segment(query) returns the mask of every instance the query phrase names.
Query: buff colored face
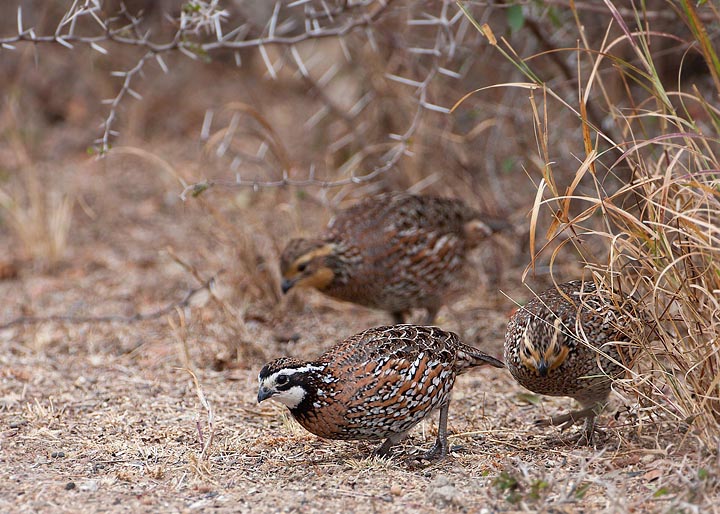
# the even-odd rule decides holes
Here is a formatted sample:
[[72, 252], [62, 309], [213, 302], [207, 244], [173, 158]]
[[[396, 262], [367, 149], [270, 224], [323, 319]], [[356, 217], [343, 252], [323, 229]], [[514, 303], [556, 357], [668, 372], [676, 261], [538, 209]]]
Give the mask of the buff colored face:
[[282, 288], [283, 292], [287, 292], [290, 289], [297, 286], [314, 288], [321, 290], [325, 289], [332, 281], [334, 277], [334, 272], [326, 264], [326, 257], [332, 254], [333, 248], [331, 244], [327, 244], [311, 250], [293, 259], [287, 268], [282, 270], [283, 277]]
[[567, 346], [560, 343], [562, 324], [560, 320], [556, 319], [552, 328], [552, 336], [549, 343], [545, 348], [535, 345], [535, 340], [540, 339], [534, 337], [528, 328], [524, 333], [520, 350], [520, 359], [522, 364], [531, 371], [539, 376], [545, 377], [561, 366], [565, 361], [570, 350]]

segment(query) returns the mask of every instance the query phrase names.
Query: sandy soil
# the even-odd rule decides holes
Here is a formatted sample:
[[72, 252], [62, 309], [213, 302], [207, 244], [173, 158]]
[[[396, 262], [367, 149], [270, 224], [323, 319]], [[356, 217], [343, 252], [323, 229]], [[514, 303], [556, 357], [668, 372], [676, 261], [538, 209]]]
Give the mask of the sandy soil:
[[[149, 320], [129, 322], [87, 322], [53, 321], [17, 324], [0, 330], [0, 512], [185, 512], [209, 510], [226, 512], [431, 512], [448, 509], [466, 512], [527, 511], [568, 512], [695, 512], [715, 509], [717, 462], [697, 447], [693, 434], [649, 417], [630, 399], [617, 396], [601, 422], [606, 431], [596, 448], [575, 447], [570, 434], [534, 426], [533, 420], [571, 407], [570, 399], [539, 398], [522, 390], [504, 370], [481, 369], [459, 379], [450, 413], [452, 455], [441, 463], [421, 464], [412, 457], [433, 444], [435, 417], [415, 429], [410, 439], [387, 461], [367, 459], [373, 444], [325, 442], [301, 430], [279, 404], [256, 404], [256, 373], [266, 360], [285, 354], [310, 358], [344, 337], [387, 320], [385, 314], [333, 301], [308, 291], [277, 301], [275, 259], [282, 244], [293, 232], [292, 222], [301, 216], [308, 233], [322, 226], [329, 214], [316, 203], [284, 191], [214, 197], [212, 206], [203, 200], [177, 201], [173, 179], [130, 161], [125, 164], [81, 164], [43, 172], [41, 179], [71, 185], [75, 198], [68, 256], [51, 269], [39, 269], [23, 261], [10, 262], [19, 275], [0, 281], [0, 324], [21, 316], [94, 316], [150, 313], [180, 302], [186, 293], [216, 275], [211, 294], [203, 288], [184, 305]], [[515, 282], [522, 269], [495, 264], [509, 261], [503, 249], [481, 251], [474, 257], [475, 281], [439, 318], [438, 325], [461, 332], [466, 341], [500, 357], [505, 322], [513, 305], [499, 289], [522, 301], [529, 294]], [[15, 240], [5, 231], [1, 242], [12, 258]], [[273, 233], [261, 230], [271, 218], [279, 225]], [[493, 285], [487, 276], [501, 277]]]

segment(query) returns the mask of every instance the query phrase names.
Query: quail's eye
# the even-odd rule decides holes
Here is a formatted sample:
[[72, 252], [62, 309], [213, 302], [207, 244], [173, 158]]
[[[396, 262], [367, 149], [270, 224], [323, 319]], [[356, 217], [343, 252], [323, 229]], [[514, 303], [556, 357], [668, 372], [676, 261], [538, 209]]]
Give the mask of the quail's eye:
[[297, 266], [297, 270], [300, 272], [304, 272], [306, 269], [308, 264], [305, 262], [303, 263], [302, 263]]
[[289, 380], [289, 377], [286, 375], [279, 375], [276, 380], [276, 384], [280, 386], [287, 384]]

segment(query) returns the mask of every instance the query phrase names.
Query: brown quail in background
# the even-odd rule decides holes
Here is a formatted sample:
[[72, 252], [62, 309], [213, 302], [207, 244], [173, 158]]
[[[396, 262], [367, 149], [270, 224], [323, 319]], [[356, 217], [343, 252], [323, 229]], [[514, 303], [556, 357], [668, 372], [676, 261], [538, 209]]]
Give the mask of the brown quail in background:
[[364, 200], [337, 214], [322, 235], [315, 239], [295, 239], [290, 241], [281, 255], [280, 266], [283, 278], [282, 287], [283, 293], [296, 286], [313, 287], [331, 297], [390, 312], [395, 323], [402, 323], [411, 308], [424, 308], [427, 312], [425, 324], [432, 324], [451, 287], [462, 281], [461, 273], [467, 252], [497, 230], [509, 227], [508, 223], [484, 215], [459, 200], [399, 193], [387, 193]]
[[541, 424], [563, 425], [564, 430], [585, 418], [585, 426], [580, 441], [591, 444], [595, 427], [595, 418], [604, 407], [610, 393], [612, 380], [622, 374], [623, 368], [617, 346], [610, 343], [625, 340], [618, 328], [618, 312], [597, 297], [595, 285], [591, 282], [573, 281], [548, 289], [518, 309], [509, 322], [505, 338], [504, 355], [506, 365], [513, 376], [521, 385], [533, 392], [553, 396], [568, 396], [578, 401], [582, 408], [553, 418]]
[[447, 424], [451, 390], [458, 375], [473, 367], [487, 364], [503, 368], [503, 362], [460, 342], [457, 335], [437, 328], [408, 325], [370, 328], [349, 338], [330, 349], [315, 361], [306, 362], [286, 357], [278, 359], [264, 366], [259, 374], [258, 402], [272, 398], [286, 405], [295, 419], [308, 431], [323, 438], [350, 440], [386, 440], [374, 453], [379, 456], [386, 455], [391, 447], [404, 439], [408, 431], [438, 407], [440, 411], [437, 441], [424, 458], [444, 458], [448, 453]]

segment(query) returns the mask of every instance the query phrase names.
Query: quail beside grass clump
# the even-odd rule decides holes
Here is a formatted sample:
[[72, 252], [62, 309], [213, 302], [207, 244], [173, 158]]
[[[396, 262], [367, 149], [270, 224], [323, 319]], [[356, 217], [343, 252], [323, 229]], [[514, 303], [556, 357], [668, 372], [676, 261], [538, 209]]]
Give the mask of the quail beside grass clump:
[[541, 420], [540, 424], [561, 425], [565, 429], [585, 419], [584, 431], [577, 441], [590, 444], [593, 440], [596, 416], [603, 410], [609, 396], [613, 380], [623, 374], [624, 368], [617, 343], [625, 339], [620, 330], [620, 315], [612, 305], [599, 297], [593, 282], [573, 281], [546, 290], [518, 309], [509, 322], [505, 338], [504, 357], [507, 368], [518, 382], [532, 392], [553, 396], [567, 396], [579, 401], [581, 409], [552, 417], [548, 422]]

